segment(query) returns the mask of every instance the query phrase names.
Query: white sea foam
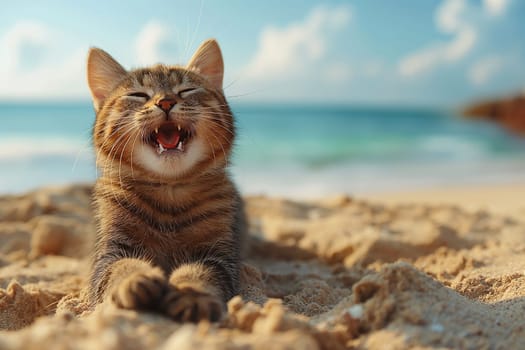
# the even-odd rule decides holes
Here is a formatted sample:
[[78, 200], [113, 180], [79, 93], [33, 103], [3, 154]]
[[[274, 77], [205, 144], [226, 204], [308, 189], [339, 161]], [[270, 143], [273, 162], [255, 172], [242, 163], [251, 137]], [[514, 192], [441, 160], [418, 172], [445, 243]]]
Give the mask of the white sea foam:
[[426, 137], [420, 144], [419, 151], [430, 155], [435, 154], [440, 154], [445, 155], [453, 159], [478, 159], [488, 154], [488, 151], [485, 146], [480, 140], [471, 140], [448, 135], [436, 135], [434, 136]]
[[299, 166], [271, 167], [248, 168], [240, 166], [233, 168], [233, 174], [243, 193], [248, 194], [261, 194], [283, 196], [298, 198], [314, 198], [328, 195], [345, 193], [350, 194], [360, 194], [423, 189], [451, 186], [478, 185], [518, 182], [522, 182], [525, 177], [525, 159], [513, 159], [504, 160], [486, 159], [478, 161], [470, 161], [419, 163], [415, 162], [383, 163], [368, 164], [364, 163], [342, 164], [325, 169], [313, 170]]
[[0, 162], [5, 161], [13, 161], [28, 160], [45, 157], [67, 157], [87, 159], [92, 157], [92, 148], [88, 140], [77, 140], [60, 137], [18, 137], [16, 138], [6, 138], [0, 139]]
[[5, 137], [0, 139], [0, 168], [2, 172], [0, 179], [0, 193], [18, 193], [30, 190], [41, 186], [66, 184], [73, 182], [92, 182], [96, 177], [93, 152], [88, 141], [72, 139], [61, 137], [44, 136], [44, 137]]

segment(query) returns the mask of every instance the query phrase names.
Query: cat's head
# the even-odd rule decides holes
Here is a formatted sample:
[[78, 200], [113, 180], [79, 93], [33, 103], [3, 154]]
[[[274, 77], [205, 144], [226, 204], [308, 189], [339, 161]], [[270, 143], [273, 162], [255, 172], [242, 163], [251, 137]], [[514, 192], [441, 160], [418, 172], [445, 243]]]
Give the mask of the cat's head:
[[97, 154], [97, 163], [105, 175], [113, 176], [147, 176], [152, 179], [177, 179], [191, 173], [222, 168], [227, 161], [234, 139], [233, 117], [222, 92], [223, 70], [223, 61], [220, 49], [215, 40], [208, 40], [201, 45], [185, 67], [160, 65], [128, 71], [103, 50], [92, 48], [88, 55], [87, 76], [97, 116], [93, 131], [94, 144]]

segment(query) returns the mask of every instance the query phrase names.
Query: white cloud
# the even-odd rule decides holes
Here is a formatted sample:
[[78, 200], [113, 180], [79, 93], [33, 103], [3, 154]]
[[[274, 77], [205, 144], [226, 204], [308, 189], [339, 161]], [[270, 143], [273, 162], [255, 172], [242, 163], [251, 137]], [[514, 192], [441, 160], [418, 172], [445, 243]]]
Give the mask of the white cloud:
[[457, 34], [456, 38], [445, 47], [443, 52], [444, 58], [447, 61], [455, 62], [461, 59], [467, 55], [475, 45], [477, 38], [477, 31], [473, 28], [469, 27], [465, 27]]
[[407, 56], [400, 61], [399, 66], [399, 72], [404, 76], [414, 76], [429, 71], [438, 66], [444, 64], [458, 61], [465, 57], [474, 47], [477, 39], [477, 32], [476, 28], [463, 18], [467, 9], [467, 4], [465, 0], [445, 0], [442, 5], [436, 11], [435, 19], [438, 30], [445, 34], [450, 34], [454, 36], [449, 42], [445, 42], [435, 43], [429, 46]]
[[344, 82], [350, 80], [352, 73], [350, 65], [342, 62], [338, 62], [329, 65], [325, 68], [323, 74], [322, 74], [326, 81], [335, 83], [340, 82]]
[[483, 0], [483, 5], [485, 10], [490, 16], [495, 17], [503, 15], [505, 13], [508, 6], [510, 2], [509, 0]]
[[312, 10], [304, 21], [292, 24], [284, 28], [268, 27], [262, 31], [259, 42], [259, 46], [254, 56], [244, 69], [244, 78], [259, 80], [266, 80], [278, 78], [282, 76], [290, 77], [296, 74], [306, 72], [312, 64], [325, 57], [327, 48], [326, 44], [332, 34], [339, 31], [345, 27], [351, 18], [351, 12], [347, 7], [333, 8], [318, 7]]
[[135, 54], [138, 65], [149, 65], [161, 62], [163, 58], [161, 54], [161, 47], [169, 37], [168, 29], [162, 24], [156, 21], [151, 21], [144, 26], [137, 36], [135, 43]]
[[399, 65], [399, 70], [402, 76], [413, 76], [428, 70], [437, 65], [442, 59], [442, 45], [435, 45], [418, 52], [410, 55], [402, 59]]
[[[21, 21], [16, 23], [5, 32], [0, 34], [0, 98], [8, 99], [34, 98], [38, 99], [59, 98], [88, 98], [89, 94], [85, 77], [85, 67], [88, 48], [88, 44], [82, 44], [72, 48], [65, 48], [60, 45], [63, 34], [42, 23], [30, 21]], [[135, 41], [136, 62], [141, 65], [156, 63], [162, 60], [160, 49], [168, 37], [167, 29], [157, 22], [151, 22], [142, 28]]]
[[49, 29], [45, 26], [39, 23], [27, 21], [23, 21], [17, 23], [4, 34], [0, 41], [1, 45], [6, 50], [2, 50], [0, 58], [3, 66], [5, 69], [10, 70], [17, 69], [22, 59], [23, 50], [26, 48], [33, 48], [37, 49], [49, 45], [51, 35]]
[[503, 58], [499, 56], [489, 56], [484, 58], [483, 58], [474, 63], [468, 73], [469, 80], [475, 85], [480, 86], [485, 84], [490, 81], [490, 79], [500, 72], [503, 67], [505, 62]]
[[461, 29], [462, 23], [461, 15], [465, 11], [466, 7], [466, 2], [463, 0], [446, 0], [437, 10], [435, 16], [436, 25], [442, 32], [447, 33], [453, 33]]
[[58, 50], [56, 48], [57, 39], [59, 35], [42, 23], [27, 21], [17, 22], [0, 37], [0, 80], [0, 98], [56, 98], [85, 96], [87, 92], [84, 80], [84, 67], [87, 48], [78, 49], [64, 58], [57, 57]]

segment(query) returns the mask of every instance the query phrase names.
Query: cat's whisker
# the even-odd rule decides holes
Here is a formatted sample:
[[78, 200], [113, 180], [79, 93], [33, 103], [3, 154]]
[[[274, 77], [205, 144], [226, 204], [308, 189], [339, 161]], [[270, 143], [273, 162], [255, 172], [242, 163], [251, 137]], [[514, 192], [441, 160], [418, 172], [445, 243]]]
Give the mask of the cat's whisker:
[[223, 87], [223, 91], [224, 91], [231, 87], [238, 82], [241, 78], [239, 77], [237, 77], [225, 86]]
[[211, 110], [193, 109], [195, 110], [191, 110], [187, 111], [188, 114], [198, 118], [199, 117], [203, 115], [206, 115], [220, 117], [229, 117], [232, 115], [229, 113], [223, 112], [219, 112]]
[[[104, 170], [110, 170], [109, 176], [110, 174], [111, 176], [111, 168], [108, 166], [112, 165], [110, 164], [113, 160], [111, 157], [111, 155], [117, 146], [119, 146], [119, 142], [130, 133], [134, 131], [130, 122], [129, 128], [124, 132], [114, 141], [113, 145], [108, 153], [106, 158], [105, 159], [103, 167]], [[102, 153], [103, 148], [101, 147], [100, 147], [100, 150], [99, 157]]]
[[225, 117], [231, 116], [231, 113], [222, 111], [218, 111], [214, 108], [204, 109], [206, 108], [185, 108], [184, 112], [188, 113], [191, 115], [199, 115], [202, 113], [219, 116], [227, 116]]
[[226, 125], [230, 126], [234, 126], [233, 122], [227, 120], [222, 117], [228, 117], [232, 115], [230, 114], [222, 113], [218, 113], [203, 111], [205, 112], [200, 112], [197, 117], [198, 118], [206, 118], [209, 120], [217, 121], [222, 123], [226, 123]]
[[212, 152], [214, 162], [216, 162], [216, 157], [213, 145], [211, 143], [207, 137], [206, 140], [206, 141], [210, 147], [210, 148]]
[[[112, 140], [111, 137], [107, 137], [103, 140], [105, 141], [99, 146], [95, 145], [97, 156], [97, 161], [102, 151], [105, 147], [108, 144], [113, 141]], [[132, 122], [128, 122], [125, 124], [122, 125], [125, 127], [126, 127], [132, 124]], [[114, 143], [114, 147], [118, 141], [120, 139], [117, 139], [117, 142]], [[111, 154], [111, 150], [112, 150], [111, 148], [110, 152]]]
[[259, 89], [253, 91], [240, 94], [234, 95], [229, 95], [225, 96], [229, 99], [234, 98], [239, 98], [248, 96], [252, 96], [258, 94], [267, 90], [269, 89]]
[[181, 107], [185, 109], [202, 110], [215, 110], [220, 107], [224, 107], [226, 108], [230, 107], [226, 104], [216, 104], [218, 105], [210, 106], [187, 106]]
[[[120, 155], [118, 171], [118, 175], [120, 184], [123, 185], [122, 176], [122, 171], [121, 173], [122, 167], [122, 160], [126, 147], [131, 139], [133, 137], [134, 133], [130, 133], [125, 143], [122, 148]], [[136, 138], [136, 133], [135, 136]]]
[[137, 140], [139, 139], [143, 140], [145, 138], [144, 131], [145, 130], [141, 130], [140, 133], [140, 137], [135, 137], [135, 139], [131, 147], [130, 158], [131, 174], [132, 178], [134, 178], [134, 174], [133, 163], [134, 165], [133, 156], [133, 152], [134, 152]]
[[[114, 169], [113, 162], [115, 161], [117, 153], [117, 149], [115, 148], [123, 138], [127, 137], [129, 138], [135, 130], [132, 123], [130, 123], [126, 126], [128, 127], [119, 137], [115, 142], [108, 155], [105, 161], [103, 169], [104, 169], [104, 173], [107, 173], [107, 177], [110, 181], [111, 184], [113, 184], [113, 173]], [[124, 207], [121, 202], [113, 188], [110, 189], [116, 202], [122, 207]], [[120, 166], [119, 169], [119, 181], [121, 181], [120, 174]], [[122, 149], [122, 153], [125, 147], [125, 145]], [[112, 155], [113, 152], [113, 157]], [[122, 186], [122, 182], [121, 183]]]
[[91, 146], [89, 141], [88, 141], [83, 144], [83, 145], [77, 152], [75, 158], [75, 159], [71, 168], [71, 172], [74, 173], [78, 164], [80, 160], [81, 154], [85, 152], [87, 153], [88, 151], [91, 155]]
[[206, 121], [208, 122], [212, 122], [214, 123], [216, 127], [220, 128], [226, 132], [231, 136], [233, 137], [235, 135], [234, 131], [231, 130], [227, 128], [227, 127], [220, 124], [220, 121], [214, 120], [215, 119], [210, 119]]
[[218, 139], [216, 135], [212, 133], [212, 137], [214, 137], [219, 144], [222, 150], [224, 156], [227, 160], [227, 154], [223, 146], [223, 143]]
[[233, 131], [229, 129], [225, 126], [221, 125], [219, 121], [213, 120], [208, 120], [205, 122], [214, 123], [214, 127], [220, 128], [221, 129], [227, 133], [231, 136], [233, 137], [235, 135], [234, 131]]
[[[206, 112], [198, 116], [196, 120], [202, 119], [216, 123], [225, 127], [235, 128], [235, 124], [219, 117], [223, 117], [223, 115], [211, 115]], [[224, 115], [225, 118], [228, 115]]]
[[[208, 116], [208, 118], [213, 117], [219, 117], [221, 121], [228, 122], [230, 126], [231, 124], [233, 127], [233, 122], [220, 117], [222, 117], [231, 118], [232, 114], [228, 112], [217, 111], [213, 109], [192, 108], [188, 108], [183, 111], [186, 113], [190, 116], [192, 116], [195, 118], [200, 118], [204, 116]], [[219, 120], [218, 118], [215, 119]]]
[[191, 48], [191, 47], [195, 41], [197, 33], [199, 30], [202, 17], [203, 10], [204, 4], [204, 0], [201, 0], [200, 6], [199, 13], [196, 26], [194, 30], [189, 44], [189, 48]]

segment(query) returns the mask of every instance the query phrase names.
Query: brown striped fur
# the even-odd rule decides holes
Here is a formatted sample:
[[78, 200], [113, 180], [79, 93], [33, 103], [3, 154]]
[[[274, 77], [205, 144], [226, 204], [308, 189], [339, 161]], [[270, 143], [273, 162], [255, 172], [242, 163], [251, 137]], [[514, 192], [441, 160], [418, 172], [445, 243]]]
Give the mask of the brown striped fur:
[[[97, 116], [93, 131], [93, 140], [97, 154], [97, 165], [101, 172], [95, 187], [94, 199], [98, 232], [89, 287], [89, 297], [93, 306], [102, 302], [111, 302], [122, 308], [157, 311], [179, 321], [218, 320], [225, 309], [225, 302], [238, 293], [239, 283], [240, 249], [244, 226], [244, 218], [241, 199], [227, 172], [227, 167], [235, 133], [233, 116], [222, 92], [223, 63], [219, 47], [213, 39], [202, 44], [186, 67], [158, 65], [149, 68], [126, 71], [110, 56], [100, 49], [91, 49], [88, 60], [88, 80]], [[176, 123], [191, 134], [184, 151], [159, 154], [148, 138], [166, 120]], [[157, 106], [158, 101], [167, 96], [176, 100], [175, 106], [167, 113]]]

